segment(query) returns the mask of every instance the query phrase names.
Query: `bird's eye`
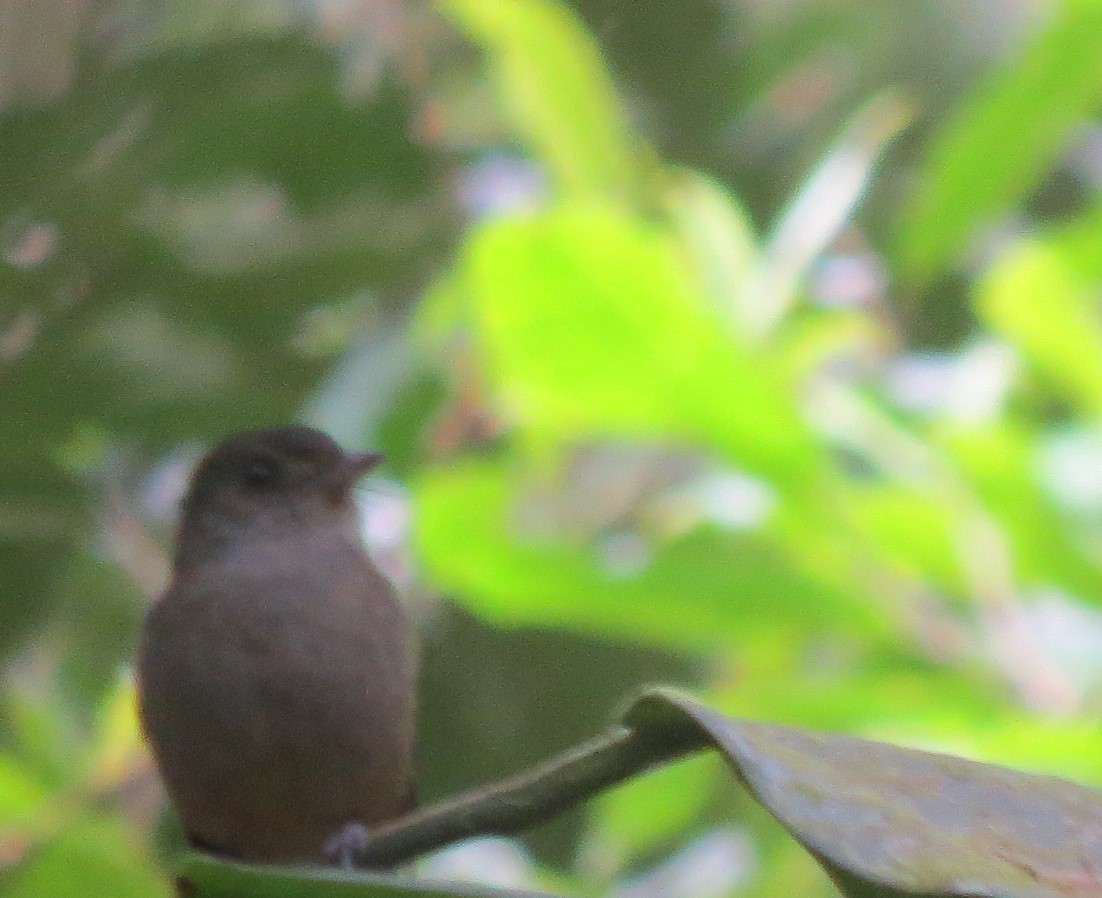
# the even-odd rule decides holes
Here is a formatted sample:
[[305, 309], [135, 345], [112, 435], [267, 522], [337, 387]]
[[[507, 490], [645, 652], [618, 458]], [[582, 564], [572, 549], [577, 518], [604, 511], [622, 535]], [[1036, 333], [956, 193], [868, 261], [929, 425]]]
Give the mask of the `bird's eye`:
[[261, 459], [254, 459], [248, 462], [243, 472], [243, 480], [249, 487], [265, 486], [275, 481], [278, 472], [275, 464], [269, 460]]

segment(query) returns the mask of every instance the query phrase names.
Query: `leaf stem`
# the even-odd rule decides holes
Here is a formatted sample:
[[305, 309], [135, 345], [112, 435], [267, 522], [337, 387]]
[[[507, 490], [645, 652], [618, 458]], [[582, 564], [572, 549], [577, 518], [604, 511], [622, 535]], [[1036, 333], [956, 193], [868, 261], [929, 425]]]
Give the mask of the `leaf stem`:
[[353, 858], [359, 867], [388, 867], [454, 841], [481, 834], [507, 835], [517, 833], [577, 804], [594, 793], [632, 777], [638, 773], [704, 747], [708, 741], [696, 728], [647, 727], [639, 729], [619, 727], [515, 776], [412, 813], [370, 833], [366, 847]]

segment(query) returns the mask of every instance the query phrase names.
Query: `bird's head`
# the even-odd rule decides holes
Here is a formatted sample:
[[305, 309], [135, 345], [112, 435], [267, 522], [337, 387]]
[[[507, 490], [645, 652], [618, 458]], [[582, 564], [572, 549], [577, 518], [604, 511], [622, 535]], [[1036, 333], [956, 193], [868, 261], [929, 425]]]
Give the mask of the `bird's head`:
[[309, 427], [289, 426], [248, 431], [227, 438], [204, 457], [194, 471], [183, 503], [177, 558], [206, 550], [213, 551], [235, 538], [280, 535], [315, 526], [340, 526], [357, 533], [357, 513], [352, 493], [357, 480], [383, 460], [380, 454], [372, 452], [346, 452], [330, 436]]

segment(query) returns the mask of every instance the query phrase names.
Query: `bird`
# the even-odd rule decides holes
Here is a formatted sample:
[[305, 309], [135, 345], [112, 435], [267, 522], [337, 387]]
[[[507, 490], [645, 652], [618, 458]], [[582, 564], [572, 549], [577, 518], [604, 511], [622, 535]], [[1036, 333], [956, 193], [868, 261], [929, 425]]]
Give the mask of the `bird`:
[[361, 832], [409, 812], [414, 806], [415, 687], [406, 615], [390, 584], [371, 562], [362, 543], [353, 487], [383, 459], [378, 453], [345, 451], [325, 433], [302, 425], [252, 430], [226, 438], [198, 463], [183, 499], [169, 587], [149, 608], [142, 623], [135, 668], [140, 723], [169, 796], [192, 847], [239, 861], [270, 864], [331, 863], [342, 832]]

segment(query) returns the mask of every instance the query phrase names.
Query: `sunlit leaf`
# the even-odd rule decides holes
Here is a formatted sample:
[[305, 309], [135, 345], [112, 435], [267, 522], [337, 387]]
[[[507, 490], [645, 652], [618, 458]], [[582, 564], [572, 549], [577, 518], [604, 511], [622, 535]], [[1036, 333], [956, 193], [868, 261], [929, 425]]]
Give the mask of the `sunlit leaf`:
[[849, 494], [848, 516], [880, 549], [891, 562], [900, 565], [908, 574], [928, 578], [942, 589], [959, 590], [963, 587], [955, 530], [957, 509], [930, 491], [921, 492], [914, 489], [874, 486], [866, 489], [858, 488]]
[[813, 261], [821, 255], [850, 218], [863, 197], [877, 162], [887, 146], [910, 121], [912, 114], [909, 104], [899, 95], [888, 93], [875, 98], [858, 112], [791, 200], [766, 242], [748, 281], [741, 304], [742, 319], [751, 334], [765, 336], [778, 326], [796, 300], [799, 287], [806, 277]]
[[35, 776], [14, 758], [0, 754], [0, 827], [24, 822], [34, 816], [50, 793]]
[[961, 254], [974, 230], [997, 214], [1019, 202], [1038, 182], [1065, 144], [1074, 126], [1092, 117], [1102, 96], [1102, 5], [1094, 0], [1064, 0], [1051, 6], [1051, 22], [1032, 38], [1019, 57], [1001, 68], [974, 91], [929, 150], [925, 168], [913, 192], [910, 212], [897, 236], [897, 254], [906, 272], [913, 278], [926, 277], [953, 263]]
[[894, 742], [949, 752], [1029, 771], [1067, 777], [1102, 787], [1102, 737], [1095, 719], [1080, 717], [1059, 720], [1031, 718], [1012, 708], [996, 714], [991, 708], [985, 714], [977, 709], [978, 713], [941, 721], [922, 715], [908, 720], [903, 714], [878, 723], [867, 732], [869, 736]]
[[720, 309], [737, 320], [740, 299], [745, 282], [757, 255], [757, 239], [748, 213], [731, 193], [715, 180], [689, 170], [677, 170], [671, 174], [663, 199], [674, 228], [686, 248], [691, 266]]
[[714, 695], [711, 700], [729, 714], [811, 727], [823, 727], [925, 750], [939, 751], [1032, 771], [1055, 774], [1102, 786], [1102, 733], [1089, 714], [1056, 719], [1038, 719], [1020, 711], [994, 682], [987, 683], [970, 671], [896, 658], [880, 662], [856, 661], [844, 680], [777, 663], [771, 667], [744, 666], [737, 686]]
[[2, 711], [18, 754], [41, 781], [52, 786], [70, 785], [82, 773], [84, 758], [74, 758], [72, 723], [62, 709], [47, 703], [42, 696], [29, 694], [25, 691], [10, 689], [3, 696]]
[[633, 780], [614, 790], [600, 796], [591, 812], [591, 835], [587, 842], [587, 852], [598, 855], [587, 859], [591, 865], [609, 865], [614, 869], [621, 868], [662, 846], [664, 842], [676, 837], [698, 818], [716, 791], [718, 778], [721, 773], [711, 759], [696, 758], [658, 770], [650, 776]]
[[539, 431], [572, 437], [589, 434], [693, 440], [721, 451], [754, 472], [800, 482], [817, 463], [816, 449], [768, 360], [751, 354], [738, 341], [715, 308], [697, 293], [680, 254], [664, 233], [639, 220], [602, 206], [582, 205], [486, 226], [472, 236], [461, 263], [466, 289], [471, 299], [488, 371], [508, 414]]
[[1098, 315], [1097, 298], [1098, 284], [1082, 276], [1057, 247], [1038, 242], [1024, 242], [1006, 255], [978, 284], [977, 303], [985, 318], [1036, 367], [1045, 378], [1059, 386], [1073, 400], [1095, 415], [1102, 413], [1102, 320]]
[[137, 717], [137, 702], [134, 684], [130, 676], [119, 678], [115, 688], [104, 698], [99, 709], [98, 736], [93, 750], [94, 758], [92, 775], [99, 787], [117, 784], [133, 774], [135, 766], [146, 761], [147, 757]]
[[841, 309], [819, 310], [788, 318], [784, 329], [776, 334], [770, 345], [771, 351], [790, 382], [803, 383], [811, 375], [833, 362], [845, 363], [849, 360], [880, 352], [884, 343], [891, 338], [879, 322], [863, 310]]
[[[775, 659], [770, 664], [753, 659], [741, 668], [742, 675], [736, 685], [712, 695], [712, 701], [727, 714], [800, 726], [828, 728], [873, 738], [890, 738], [893, 733], [907, 731], [910, 746], [954, 750], [970, 744], [964, 735], [980, 732], [985, 721], [1001, 713], [1014, 714], [995, 686], [959, 670], [936, 666], [923, 660], [898, 657], [899, 647], [885, 643], [882, 649], [887, 658], [847, 658], [844, 680], [826, 665], [819, 671], [794, 666], [792, 657]], [[946, 733], [959, 735], [948, 738], [938, 742]], [[836, 641], [835, 650], [842, 653], [842, 645]]]
[[118, 820], [90, 819], [76, 822], [51, 843], [35, 851], [25, 865], [20, 867], [5, 884], [4, 898], [85, 898], [91, 893], [119, 898], [168, 898], [173, 892], [167, 878], [157, 870], [151, 858], [145, 856], [134, 833], [127, 832]]
[[806, 851], [787, 833], [780, 833], [760, 847], [760, 854], [750, 882], [739, 891], [740, 898], [776, 898], [781, 895], [797, 895], [803, 898], [837, 898], [839, 892], [823, 872], [807, 855]]
[[957, 462], [960, 471], [988, 512], [993, 515], [1011, 543], [1016, 577], [1024, 586], [1057, 585], [1087, 601], [1099, 602], [1102, 572], [1080, 547], [1071, 523], [1066, 520], [1038, 484], [1039, 461], [1033, 436], [1019, 428], [1004, 426], [946, 431], [940, 437], [946, 452]]
[[521, 500], [520, 479], [499, 467], [472, 463], [424, 474], [414, 486], [418, 546], [434, 583], [482, 616], [499, 623], [567, 626], [590, 632], [620, 635], [636, 642], [678, 648], [721, 647], [752, 640], [753, 634], [774, 631], [819, 632], [836, 624], [851, 633], [882, 632], [883, 621], [877, 608], [806, 577], [786, 563], [782, 555], [762, 538], [707, 530], [653, 548], [653, 554], [637, 571], [623, 571], [596, 546], [524, 533], [517, 525], [517, 502]]
[[596, 43], [565, 6], [545, 0], [442, 0], [441, 8], [487, 51], [495, 84], [518, 127], [538, 157], [547, 163], [563, 191], [628, 199], [636, 188], [640, 144], [630, 133]]

